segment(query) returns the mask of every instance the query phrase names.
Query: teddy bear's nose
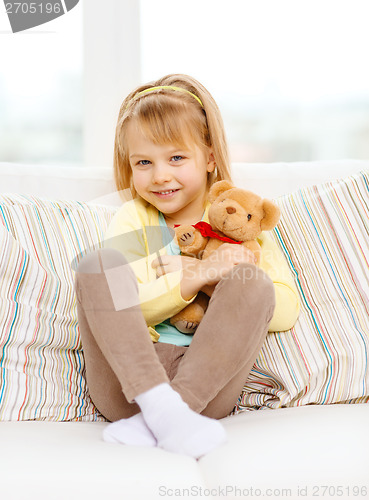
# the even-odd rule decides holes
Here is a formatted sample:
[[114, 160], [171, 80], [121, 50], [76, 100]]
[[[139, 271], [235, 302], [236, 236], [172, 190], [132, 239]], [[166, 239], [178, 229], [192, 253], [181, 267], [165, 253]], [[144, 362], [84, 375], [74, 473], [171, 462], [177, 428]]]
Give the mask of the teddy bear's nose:
[[236, 209], [234, 207], [230, 206], [226, 208], [226, 210], [228, 214], [232, 214], [236, 212]]

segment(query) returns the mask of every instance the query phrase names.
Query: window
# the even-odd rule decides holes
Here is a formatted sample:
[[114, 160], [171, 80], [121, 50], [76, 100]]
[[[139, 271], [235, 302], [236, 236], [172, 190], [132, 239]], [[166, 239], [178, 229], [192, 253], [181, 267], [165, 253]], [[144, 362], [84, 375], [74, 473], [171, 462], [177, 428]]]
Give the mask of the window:
[[188, 0], [184, 3], [167, 0], [108, 0], [80, 0], [77, 6], [64, 16], [29, 31], [12, 34], [5, 13], [0, 13], [0, 161], [56, 163], [79, 163], [111, 167], [116, 119], [122, 100], [133, 87], [169, 73], [179, 72], [191, 74], [205, 85], [214, 96], [222, 112], [233, 161], [264, 162], [354, 158], [369, 159], [369, 67], [366, 63], [369, 32], [366, 25], [369, 14], [369, 3], [365, 0], [338, 2], [334, 0], [262, 0], [236, 0], [226, 3], [222, 0]]
[[222, 0], [188, 0], [184, 3], [167, 0], [141, 0], [142, 81], [149, 81], [165, 74], [177, 72], [191, 74], [210, 90], [221, 109], [230, 146], [232, 161], [288, 161], [353, 158], [369, 158], [369, 66], [366, 62], [369, 37], [367, 26], [369, 7], [367, 0], [354, 0], [347, 2], [312, 0], [307, 1], [283, 0], [236, 0], [226, 3]]
[[82, 6], [78, 5], [66, 14], [48, 23], [23, 32], [12, 33], [6, 14], [1, 8], [0, 27], [0, 51], [1, 55], [0, 76], [0, 161], [47, 163], [79, 163], [82, 159], [82, 66]]

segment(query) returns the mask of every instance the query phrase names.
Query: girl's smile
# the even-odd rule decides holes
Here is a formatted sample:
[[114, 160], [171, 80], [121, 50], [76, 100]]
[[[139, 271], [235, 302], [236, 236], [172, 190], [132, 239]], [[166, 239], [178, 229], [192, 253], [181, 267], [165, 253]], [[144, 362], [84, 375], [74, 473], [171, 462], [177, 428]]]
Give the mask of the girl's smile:
[[194, 223], [201, 219], [206, 202], [208, 172], [212, 172], [216, 166], [211, 148], [201, 149], [194, 144], [184, 150], [176, 147], [171, 144], [156, 144], [147, 139], [135, 122], [128, 123], [126, 134], [133, 182], [138, 195], [154, 206], [163, 213], [168, 225], [188, 223]]
[[154, 194], [158, 196], [159, 198], [164, 199], [172, 198], [179, 190], [177, 189], [173, 189], [175, 190], [156, 191], [158, 192], [154, 191]]

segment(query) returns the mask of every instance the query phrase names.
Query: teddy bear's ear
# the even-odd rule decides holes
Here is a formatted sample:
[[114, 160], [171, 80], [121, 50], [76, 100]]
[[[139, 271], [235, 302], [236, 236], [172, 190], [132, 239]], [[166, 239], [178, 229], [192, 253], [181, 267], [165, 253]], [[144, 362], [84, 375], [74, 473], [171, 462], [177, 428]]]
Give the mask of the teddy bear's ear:
[[274, 204], [271, 200], [264, 199], [262, 203], [263, 208], [264, 212], [264, 216], [262, 220], [260, 225], [262, 230], [269, 230], [273, 229], [276, 225], [280, 217], [280, 210], [278, 206]]
[[222, 181], [215, 182], [211, 187], [209, 191], [208, 198], [211, 203], [213, 203], [218, 196], [224, 192], [233, 188], [234, 188], [234, 186], [231, 182], [224, 180], [220, 180]]

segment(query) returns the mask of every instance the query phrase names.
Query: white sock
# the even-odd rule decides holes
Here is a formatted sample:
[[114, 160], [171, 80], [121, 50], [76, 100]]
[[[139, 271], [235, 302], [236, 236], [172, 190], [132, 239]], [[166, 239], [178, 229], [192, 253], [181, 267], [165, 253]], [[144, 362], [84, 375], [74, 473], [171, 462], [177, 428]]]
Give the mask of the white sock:
[[153, 447], [157, 444], [155, 437], [147, 426], [142, 414], [141, 412], [129, 418], [121, 419], [106, 426], [103, 432], [103, 439], [107, 442], [124, 444], [129, 445]]
[[224, 429], [220, 422], [216, 420], [199, 414], [190, 409], [188, 405], [184, 402], [179, 394], [167, 383], [162, 383], [136, 397], [135, 400], [140, 407], [144, 418], [149, 428], [157, 440], [157, 445], [162, 448], [174, 452], [189, 455], [195, 458], [198, 458], [212, 450], [226, 441], [226, 434]]

